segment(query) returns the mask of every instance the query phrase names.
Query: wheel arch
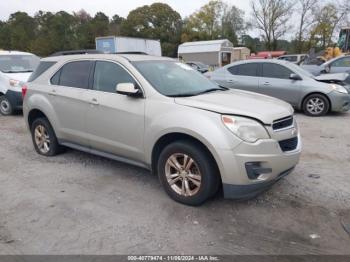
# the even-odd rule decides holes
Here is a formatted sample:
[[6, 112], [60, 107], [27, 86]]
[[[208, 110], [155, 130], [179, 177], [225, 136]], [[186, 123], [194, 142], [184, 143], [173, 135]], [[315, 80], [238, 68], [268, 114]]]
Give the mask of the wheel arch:
[[327, 94], [323, 93], [324, 92], [320, 92], [314, 91], [316, 92], [312, 92], [307, 94], [303, 97], [301, 101], [300, 108], [301, 109], [303, 110], [303, 108], [305, 101], [309, 96], [314, 95], [320, 95], [324, 96], [327, 100], [329, 104], [329, 108], [328, 112], [332, 110], [332, 104], [330, 99]]
[[154, 145], [152, 149], [151, 158], [151, 169], [153, 173], [157, 175], [157, 162], [161, 152], [168, 145], [176, 141], [182, 140], [183, 141], [189, 141], [196, 144], [197, 145], [203, 149], [211, 159], [217, 169], [219, 175], [220, 183], [222, 183], [221, 180], [220, 169], [217, 160], [214, 153], [201, 141], [199, 139], [185, 133], [177, 132], [171, 132], [173, 133], [169, 133], [165, 134], [158, 139]]
[[50, 123], [50, 121], [46, 114], [39, 109], [33, 108], [35, 109], [31, 109], [28, 113], [27, 122], [29, 126], [30, 129], [32, 125], [35, 120], [39, 118], [46, 118]]

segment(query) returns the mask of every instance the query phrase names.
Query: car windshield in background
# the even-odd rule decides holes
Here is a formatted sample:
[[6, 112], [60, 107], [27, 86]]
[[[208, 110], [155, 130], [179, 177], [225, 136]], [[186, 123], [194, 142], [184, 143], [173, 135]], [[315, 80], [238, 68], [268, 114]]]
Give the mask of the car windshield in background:
[[16, 73], [33, 72], [39, 64], [40, 60], [37, 56], [31, 55], [1, 55], [0, 58], [0, 71], [4, 73]]
[[132, 63], [140, 72], [152, 85], [157, 91], [166, 96], [177, 97], [194, 96], [218, 90], [226, 90], [226, 88], [219, 87], [219, 86], [188, 66], [179, 62], [165, 61], [142, 61]]

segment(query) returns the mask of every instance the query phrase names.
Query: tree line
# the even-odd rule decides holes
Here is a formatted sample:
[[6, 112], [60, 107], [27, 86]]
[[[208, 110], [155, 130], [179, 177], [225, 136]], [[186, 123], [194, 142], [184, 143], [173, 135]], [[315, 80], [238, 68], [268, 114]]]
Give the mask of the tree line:
[[[322, 49], [333, 44], [334, 36], [341, 26], [346, 25], [349, 21], [348, 13], [350, 9], [350, 5], [347, 0], [338, 0], [332, 1], [320, 0], [251, 0], [251, 10], [247, 17], [243, 10], [221, 0], [212, 0], [186, 18], [182, 18], [179, 13], [168, 5], [163, 3], [156, 3], [139, 7], [131, 11], [126, 18], [115, 15], [111, 18], [100, 11], [93, 16], [82, 10], [71, 14], [64, 11], [55, 13], [38, 11], [33, 17], [24, 12], [17, 12], [10, 15], [8, 21], [0, 21], [0, 49], [28, 51], [41, 56], [46, 56], [57, 51], [80, 49], [95, 49], [95, 37], [111, 35], [160, 39], [164, 56], [176, 56], [177, 48], [180, 43], [190, 41], [210, 40], [227, 38], [235, 45], [241, 45], [249, 47], [253, 52], [264, 50], [275, 50], [280, 49], [299, 53], [306, 52], [312, 47]], [[247, 34], [250, 29], [260, 33], [260, 37], [254, 38]], [[287, 36], [291, 41], [284, 40]]]

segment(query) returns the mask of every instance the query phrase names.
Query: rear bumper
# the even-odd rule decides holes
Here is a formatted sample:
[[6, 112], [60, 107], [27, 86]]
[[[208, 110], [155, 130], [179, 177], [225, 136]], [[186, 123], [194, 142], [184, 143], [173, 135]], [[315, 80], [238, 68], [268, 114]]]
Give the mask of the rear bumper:
[[20, 92], [15, 91], [11, 90], [8, 90], [5, 95], [6, 97], [10, 102], [14, 110], [22, 109], [23, 105], [22, 93]]
[[254, 198], [256, 196], [267, 190], [273, 185], [281, 179], [286, 176], [290, 174], [294, 169], [294, 167], [285, 171], [278, 175], [275, 179], [268, 181], [255, 184], [247, 185], [239, 185], [223, 184], [224, 197], [227, 199], [232, 199], [241, 200]]

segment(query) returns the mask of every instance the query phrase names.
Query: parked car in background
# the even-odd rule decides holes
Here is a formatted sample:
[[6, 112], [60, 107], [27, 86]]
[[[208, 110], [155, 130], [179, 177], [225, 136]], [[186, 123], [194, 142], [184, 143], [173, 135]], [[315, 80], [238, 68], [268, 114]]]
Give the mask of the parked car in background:
[[204, 73], [208, 72], [209, 70], [209, 66], [204, 64], [205, 63], [200, 62], [196, 62], [190, 61], [191, 62], [186, 62], [187, 66], [188, 65], [197, 71], [203, 74]]
[[295, 64], [299, 65], [308, 58], [308, 55], [306, 54], [292, 54], [294, 55], [290, 54], [292, 55], [284, 55], [277, 58], [279, 60], [284, 60], [292, 63]]
[[22, 108], [22, 103], [21, 86], [23, 82], [26, 82], [39, 63], [40, 59], [36, 56], [30, 53], [21, 52], [13, 51], [0, 51], [0, 113], [3, 115], [11, 115], [14, 111]]
[[317, 76], [321, 74], [332, 73], [350, 73], [350, 56], [348, 55], [343, 55], [345, 56], [340, 56], [332, 59], [320, 65], [310, 65], [304, 64], [306, 65], [301, 65], [302, 68], [308, 71], [314, 75]]
[[147, 168], [157, 174], [166, 192], [176, 201], [190, 205], [198, 205], [214, 195], [222, 184], [225, 198], [250, 198], [261, 192], [291, 172], [298, 162], [301, 150], [301, 143], [297, 124], [293, 116], [293, 108], [283, 101], [270, 97], [243, 91], [227, 89], [219, 86], [188, 66], [170, 58], [141, 55], [87, 55], [82, 55], [51, 57], [42, 59], [39, 68], [46, 68], [46, 71], [41, 71], [23, 88], [24, 100], [24, 117], [31, 132], [34, 146], [38, 153], [45, 156], [52, 156], [60, 152], [62, 145]]
[[210, 79], [225, 87], [245, 90], [272, 96], [283, 100], [289, 103], [297, 109], [303, 110], [308, 116], [320, 116], [324, 115], [330, 111], [343, 112], [350, 110], [350, 89], [348, 85], [341, 81], [332, 79], [332, 75], [325, 76], [321, 78], [316, 78], [311, 74], [298, 66], [283, 60], [249, 60], [234, 63], [217, 70], [207, 75]]

